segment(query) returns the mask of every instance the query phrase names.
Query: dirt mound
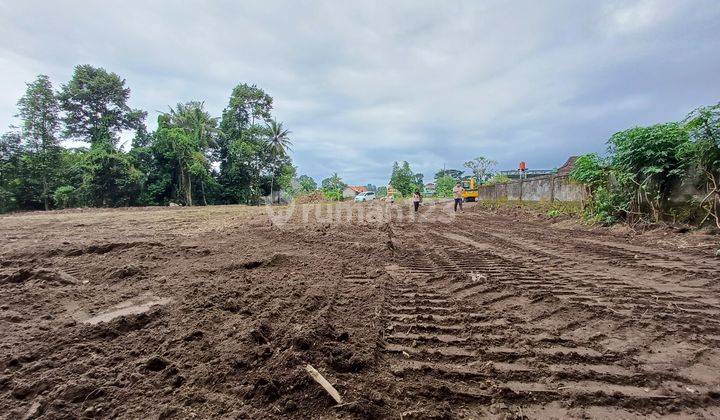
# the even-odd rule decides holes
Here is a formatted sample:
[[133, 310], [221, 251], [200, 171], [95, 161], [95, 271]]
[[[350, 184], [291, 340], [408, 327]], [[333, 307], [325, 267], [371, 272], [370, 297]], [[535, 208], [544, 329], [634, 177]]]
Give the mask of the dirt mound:
[[298, 196], [294, 201], [294, 204], [315, 204], [319, 203], [330, 202], [325, 196], [322, 191], [318, 190], [310, 194]]

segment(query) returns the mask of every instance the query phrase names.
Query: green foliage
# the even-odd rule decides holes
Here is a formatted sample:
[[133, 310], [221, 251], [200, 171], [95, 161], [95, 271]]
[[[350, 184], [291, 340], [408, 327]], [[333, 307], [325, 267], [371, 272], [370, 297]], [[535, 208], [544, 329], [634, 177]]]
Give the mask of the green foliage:
[[435, 181], [436, 181], [445, 176], [449, 176], [456, 180], [456, 181], [460, 181], [461, 180], [463, 176], [463, 172], [462, 170], [452, 169], [444, 169], [437, 172], [434, 177]]
[[118, 134], [125, 129], [135, 129], [144, 119], [147, 114], [143, 111], [131, 109], [127, 104], [131, 90], [125, 86], [125, 81], [116, 74], [88, 65], [77, 65], [72, 78], [67, 84], [63, 85], [58, 96], [62, 109], [65, 113], [64, 120], [66, 137], [88, 142], [94, 147], [103, 142], [109, 142], [112, 146], [117, 146]]
[[510, 182], [512, 180], [508, 176], [500, 174], [496, 174], [486, 181], [483, 185], [492, 185]]
[[386, 197], [387, 195], [387, 187], [385, 186], [381, 186], [377, 188], [376, 195], [378, 197]]
[[271, 119], [267, 126], [266, 125], [268, 138], [265, 140], [267, 151], [271, 160], [271, 164], [269, 168], [271, 174], [270, 185], [270, 196], [273, 197], [274, 185], [277, 177], [282, 177], [283, 182], [279, 187], [289, 189], [292, 178], [295, 174], [295, 168], [282, 160], [287, 156], [287, 152], [290, 148], [292, 144], [289, 138], [290, 131], [283, 128], [283, 124]]
[[66, 185], [57, 188], [53, 194], [53, 198], [58, 208], [67, 208], [72, 206], [75, 200], [76, 188], [72, 186]]
[[42, 206], [47, 211], [50, 206], [50, 197], [60, 159], [61, 149], [57, 134], [59, 127], [59, 105], [48, 76], [40, 75], [31, 83], [27, 84], [26, 94], [18, 101], [18, 116], [21, 120], [21, 137], [25, 154], [22, 159], [25, 175], [25, 204], [34, 207]]
[[342, 180], [336, 172], [330, 177], [322, 180], [321, 185], [321, 189], [325, 195], [327, 199], [338, 201], [342, 200], [342, 196], [343, 190], [348, 186]]
[[452, 191], [458, 180], [450, 175], [444, 175], [436, 180], [436, 197], [442, 197], [447, 198], [452, 197]]
[[404, 161], [400, 166], [398, 162], [394, 162], [391, 176], [390, 183], [400, 196], [409, 197], [414, 191], [418, 189], [422, 190], [423, 184], [423, 178], [422, 174], [416, 173], [413, 172], [408, 162]]
[[267, 126], [268, 132], [268, 138], [266, 141], [271, 153], [279, 155], [287, 154], [285, 153], [291, 149], [292, 143], [289, 139], [290, 130], [284, 129], [283, 124], [271, 119]]
[[673, 186], [685, 175], [694, 157], [696, 161], [702, 160], [698, 154], [698, 142], [691, 142], [692, 128], [704, 125], [693, 118], [689, 124], [675, 123], [659, 124], [647, 127], [637, 127], [616, 133], [608, 140], [610, 157], [606, 160], [594, 154], [580, 156], [575, 162], [569, 178], [586, 186], [589, 199], [585, 207], [586, 217], [591, 221], [606, 224], [614, 223], [624, 219], [632, 222], [643, 220], [649, 215], [652, 222], [658, 222], [666, 215], [670, 215], [669, 197]]
[[158, 163], [158, 168], [169, 175], [171, 192], [174, 199], [188, 205], [193, 205], [196, 194], [200, 194], [204, 204], [208, 204], [205, 186], [211, 180], [209, 156], [211, 147], [215, 145], [218, 134], [217, 119], [212, 117], [205, 111], [203, 103], [193, 101], [170, 108], [169, 112], [160, 116], [158, 120], [158, 127], [152, 147]]
[[6, 133], [0, 137], [0, 212], [6, 212], [18, 209], [18, 201], [19, 191], [22, 181], [20, 169], [20, 162], [22, 153], [21, 139], [19, 133]]
[[560, 211], [557, 209], [551, 209], [545, 214], [549, 217], [554, 218], [558, 217], [562, 215]]
[[340, 201], [343, 199], [342, 190], [334, 189], [332, 190], [323, 190], [323, 193], [328, 200], [335, 201]]
[[296, 167], [292, 165], [283, 165], [280, 170], [278, 175], [275, 181], [280, 189], [285, 191], [292, 195], [293, 195], [292, 187], [293, 179], [295, 178], [297, 171]]
[[[55, 94], [48, 78], [42, 75], [28, 85], [27, 92], [18, 103], [18, 115], [22, 122], [20, 130], [6, 133], [0, 141], [0, 211], [82, 205], [110, 206], [167, 204], [171, 200], [187, 204], [236, 203], [257, 203], [261, 197], [279, 188], [290, 191], [296, 170], [288, 154], [290, 144], [289, 131], [272, 118], [272, 98], [256, 86], [241, 84], [235, 87], [220, 121], [206, 111], [202, 102], [194, 101], [179, 104], [159, 117], [157, 131], [149, 133], [144, 122], [145, 112], [131, 109], [128, 105], [130, 90], [118, 74], [87, 65], [76, 66], [71, 80]], [[64, 137], [89, 142], [91, 149], [63, 149], [56, 135], [62, 130]], [[120, 134], [127, 130], [135, 130], [130, 151], [126, 152], [118, 145]]]
[[578, 157], [575, 161], [573, 169], [569, 175], [571, 180], [585, 185], [588, 199], [584, 206], [584, 214], [586, 219], [592, 222], [609, 225], [618, 222], [627, 210], [627, 200], [624, 200], [622, 195], [610, 189], [609, 185], [610, 167], [608, 163], [596, 154], [587, 154]]
[[220, 135], [218, 139], [218, 145], [213, 154], [214, 159], [219, 162], [220, 172], [217, 179], [222, 188], [222, 195], [217, 199], [221, 202], [232, 203], [244, 202], [250, 204], [257, 203], [261, 195], [272, 192], [276, 184], [275, 177], [279, 176], [285, 166], [291, 164], [287, 152], [291, 144], [289, 140], [289, 131], [273, 119], [271, 114], [273, 98], [255, 85], [239, 84], [233, 90], [228, 105], [223, 111], [220, 123]]
[[220, 128], [223, 133], [228, 140], [241, 138], [245, 130], [257, 123], [269, 123], [271, 119], [271, 114], [273, 98], [255, 85], [239, 84], [232, 91], [228, 105], [223, 111]]
[[593, 191], [588, 204], [583, 211], [586, 219], [593, 223], [597, 223], [606, 225], [610, 225], [619, 222], [622, 218], [626, 216], [630, 204], [624, 196], [615, 192], [609, 188], [604, 186], [599, 186]]
[[309, 194], [313, 192], [317, 189], [317, 184], [314, 179], [307, 175], [302, 175], [297, 179], [299, 186], [299, 193], [304, 194]]
[[569, 175], [572, 180], [585, 185], [591, 189], [595, 189], [603, 185], [606, 185], [608, 180], [608, 164], [596, 154], [593, 153], [580, 156], [575, 160], [573, 168]]
[[82, 193], [84, 194], [87, 203], [100, 207], [112, 207], [134, 205], [141, 186], [142, 173], [133, 167], [130, 157], [124, 153], [105, 148], [96, 148], [91, 150], [84, 156]]
[[673, 182], [679, 179], [688, 167], [688, 163], [680, 158], [681, 151], [685, 149], [689, 141], [689, 134], [684, 124], [674, 122], [646, 127], [637, 127], [614, 134], [608, 142], [610, 146], [612, 172], [618, 183], [619, 193], [624, 195], [628, 203], [628, 218], [633, 219], [647, 207], [651, 213], [655, 222], [660, 220], [662, 211], [665, 209]]
[[702, 175], [702, 179], [705, 181], [706, 195], [698, 204], [706, 213], [705, 219], [712, 216], [717, 227], [720, 228], [720, 104], [697, 109], [691, 113], [686, 120], [686, 124], [691, 140], [679, 152], [679, 159], [691, 162], [695, 169]]
[[497, 161], [489, 159], [483, 156], [479, 156], [470, 161], [464, 163], [464, 166], [472, 171], [477, 181], [481, 183], [485, 181], [490, 177], [493, 167], [497, 165]]

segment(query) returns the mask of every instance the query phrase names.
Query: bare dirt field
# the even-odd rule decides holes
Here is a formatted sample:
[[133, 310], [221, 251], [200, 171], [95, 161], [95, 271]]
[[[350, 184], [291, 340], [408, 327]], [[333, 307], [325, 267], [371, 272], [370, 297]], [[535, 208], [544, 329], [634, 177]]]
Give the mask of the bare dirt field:
[[[720, 243], [718, 236], [657, 230], [639, 235], [619, 229], [590, 229], [567, 219], [559, 222], [506, 209], [491, 213], [472, 206], [456, 218], [442, 205], [424, 206], [416, 219], [405, 205], [360, 204], [335, 206], [311, 205], [273, 211], [239, 206], [68, 211], [0, 216], [0, 416], [7, 418], [181, 418], [350, 417], [397, 418], [708, 417], [720, 417], [720, 259], [713, 256]], [[344, 401], [339, 405], [303, 370], [310, 363], [336, 387]]]

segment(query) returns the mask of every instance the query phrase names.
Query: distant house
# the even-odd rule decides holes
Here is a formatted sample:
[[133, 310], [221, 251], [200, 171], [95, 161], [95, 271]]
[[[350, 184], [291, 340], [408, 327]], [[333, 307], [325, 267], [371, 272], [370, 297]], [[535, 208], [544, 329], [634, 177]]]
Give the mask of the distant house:
[[351, 199], [363, 192], [365, 192], [369, 190], [364, 186], [347, 186], [343, 191], [343, 199]]
[[429, 195], [434, 195], [436, 192], [436, 184], [431, 182], [430, 183], [426, 183], [424, 186], [424, 194]]

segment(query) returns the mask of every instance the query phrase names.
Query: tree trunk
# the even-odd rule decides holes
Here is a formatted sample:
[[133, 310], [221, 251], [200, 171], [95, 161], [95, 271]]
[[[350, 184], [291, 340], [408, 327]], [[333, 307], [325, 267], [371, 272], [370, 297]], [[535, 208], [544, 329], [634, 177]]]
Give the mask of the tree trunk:
[[43, 199], [45, 210], [47, 211], [49, 210], [48, 195], [48, 186], [47, 181], [46, 174], [43, 174]]
[[185, 180], [184, 169], [183, 171], [182, 166], [179, 166], [178, 178], [178, 182], [177, 199], [178, 201], [182, 200], [182, 195], [186, 194], [185, 193], [185, 188], [184, 184]]
[[192, 195], [192, 189], [191, 178], [189, 173], [186, 173], [186, 201], [188, 206], [193, 206]]
[[205, 190], [204, 186], [204, 182], [205, 181], [201, 180], [201, 189], [203, 197], [203, 202], [205, 206], [209, 205], [207, 203]]

